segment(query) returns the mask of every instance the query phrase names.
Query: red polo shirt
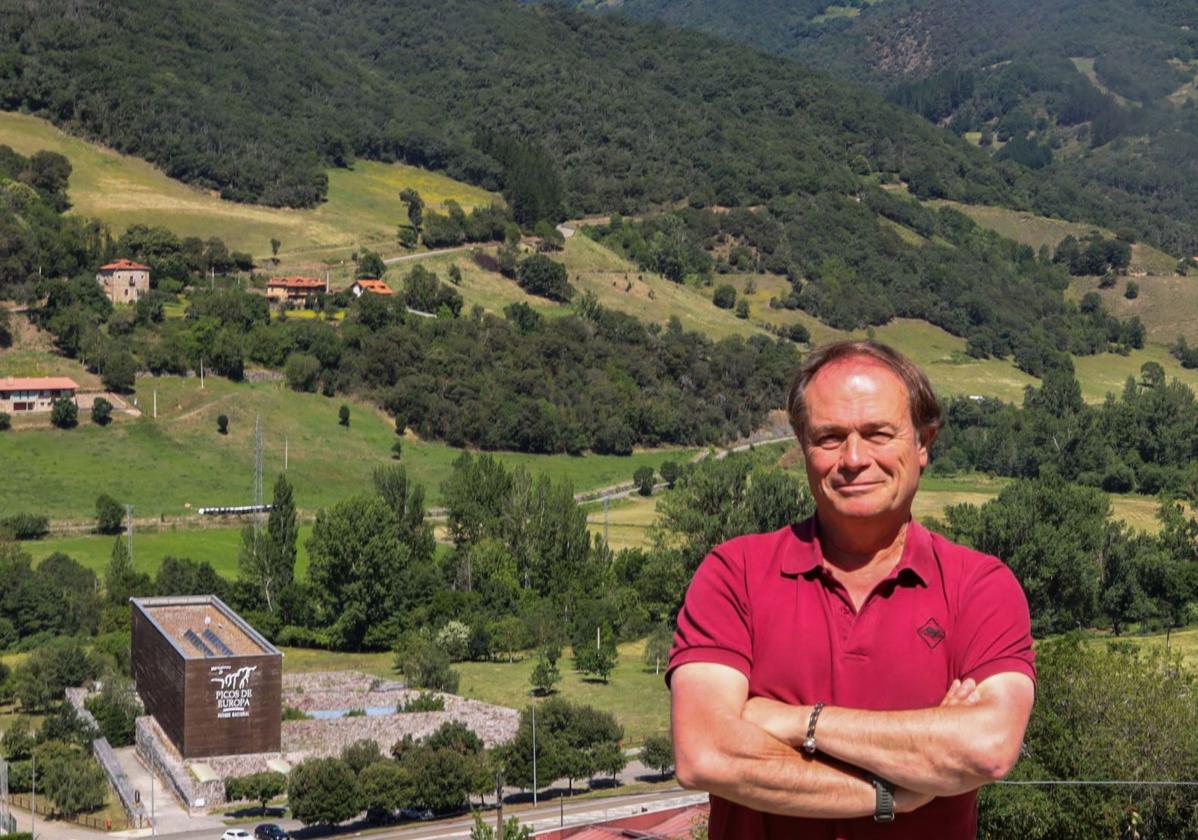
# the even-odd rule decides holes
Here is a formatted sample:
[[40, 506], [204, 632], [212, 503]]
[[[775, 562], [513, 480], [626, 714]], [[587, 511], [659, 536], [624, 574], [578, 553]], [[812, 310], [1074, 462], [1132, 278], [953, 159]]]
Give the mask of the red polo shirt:
[[[698, 569], [687, 592], [666, 677], [685, 662], [715, 662], [737, 669], [749, 679], [749, 696], [762, 696], [797, 705], [826, 704], [866, 710], [898, 710], [938, 706], [954, 678], [981, 680], [998, 673], [1013, 671], [1035, 678], [1029, 614], [1025, 596], [1013, 574], [1000, 560], [954, 544], [910, 521], [902, 559], [856, 613], [845, 588], [826, 573], [814, 518], [776, 532], [740, 537], [715, 548]], [[836, 820], [803, 819], [762, 813], [712, 795], [710, 826], [712, 840], [910, 838], [974, 838], [976, 834], [976, 793], [938, 799], [890, 824], [875, 824], [871, 818]]]

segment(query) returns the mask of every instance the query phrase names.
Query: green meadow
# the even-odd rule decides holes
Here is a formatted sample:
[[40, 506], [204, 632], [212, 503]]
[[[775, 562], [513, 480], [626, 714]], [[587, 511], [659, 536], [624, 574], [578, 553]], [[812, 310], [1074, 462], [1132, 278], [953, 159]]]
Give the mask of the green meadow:
[[[644, 641], [620, 644], [618, 664], [606, 684], [573, 671], [568, 647], [558, 664], [563, 679], [557, 686], [559, 696], [613, 713], [625, 729], [625, 746], [639, 744], [649, 735], [667, 731], [669, 726], [669, 696], [662, 675], [642, 662]], [[530, 677], [537, 660], [526, 653], [510, 663], [505, 660], [489, 662], [460, 662], [452, 667], [461, 674], [459, 695], [514, 708], [523, 708], [536, 701], [530, 694]], [[342, 653], [283, 647], [285, 670], [291, 673], [332, 670], [356, 670], [393, 680], [398, 676], [394, 668], [394, 655], [390, 653]]]
[[[370, 488], [372, 470], [393, 462], [390, 452], [395, 436], [393, 421], [367, 402], [292, 392], [282, 382], [238, 383], [210, 376], [201, 390], [198, 378], [148, 377], [138, 380], [137, 396], [144, 416], [102, 428], [85, 421], [70, 431], [47, 428], [28, 429], [0, 435], [0, 460], [11, 478], [0, 490], [0, 514], [20, 511], [41, 512], [53, 519], [86, 520], [93, 516], [95, 497], [103, 491], [135, 507], [135, 517], [180, 516], [204, 506], [249, 504], [252, 500], [255, 420], [261, 418], [265, 494], [268, 502], [272, 481], [285, 467], [300, 510], [313, 511]], [[573, 483], [578, 492], [627, 481], [641, 464], [657, 467], [666, 460], [686, 460], [694, 450], [660, 449], [619, 456], [494, 453], [505, 464]], [[436, 442], [423, 441], [409, 434], [403, 441], [402, 460], [410, 478], [426, 486], [426, 502], [432, 507], [440, 502], [440, 486], [462, 451]], [[349, 428], [338, 425], [338, 409], [343, 402], [351, 407]], [[229, 418], [228, 435], [218, 434], [216, 420], [221, 413]], [[157, 391], [158, 419], [150, 416]]]
[[74, 213], [103, 219], [117, 233], [134, 224], [165, 226], [181, 236], [221, 237], [231, 249], [251, 253], [261, 262], [271, 255], [270, 240], [277, 237], [282, 243], [279, 255], [287, 269], [300, 270], [308, 263], [322, 264], [323, 260], [341, 258], [362, 247], [397, 252], [395, 236], [396, 224], [407, 222], [406, 211], [397, 194], [407, 186], [418, 190], [430, 209], [441, 210], [450, 199], [467, 209], [499, 200], [496, 195], [441, 175], [405, 165], [358, 161], [349, 169], [330, 169], [327, 201], [317, 208], [302, 210], [271, 208], [225, 201], [215, 194], [171, 179], [150, 164], [63, 133], [45, 120], [22, 114], [0, 112], [0, 141], [26, 156], [40, 150], [56, 151], [68, 157], [73, 167], [69, 191]]

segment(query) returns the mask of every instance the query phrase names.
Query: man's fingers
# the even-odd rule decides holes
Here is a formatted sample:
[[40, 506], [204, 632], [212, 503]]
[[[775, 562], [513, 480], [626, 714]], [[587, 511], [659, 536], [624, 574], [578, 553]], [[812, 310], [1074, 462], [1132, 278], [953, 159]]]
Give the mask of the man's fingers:
[[960, 705], [973, 705], [980, 699], [976, 689], [976, 682], [972, 679], [967, 679], [963, 681], [959, 679], [954, 679], [940, 705], [944, 707]]

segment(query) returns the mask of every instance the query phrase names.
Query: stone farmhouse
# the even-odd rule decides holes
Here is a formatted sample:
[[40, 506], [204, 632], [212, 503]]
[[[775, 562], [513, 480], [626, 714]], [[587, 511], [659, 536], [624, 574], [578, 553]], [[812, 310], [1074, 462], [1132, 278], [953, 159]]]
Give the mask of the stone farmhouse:
[[305, 306], [311, 302], [319, 293], [328, 293], [328, 287], [326, 281], [315, 278], [297, 276], [271, 277], [267, 284], [266, 295], [268, 299], [272, 301], [285, 302], [292, 305]]
[[360, 297], [366, 293], [370, 293], [383, 296], [391, 296], [395, 293], [385, 282], [380, 279], [370, 278], [362, 278], [355, 281], [350, 290], [355, 297]]
[[0, 411], [13, 414], [50, 411], [54, 400], [64, 397], [74, 400], [79, 386], [68, 377], [49, 377], [21, 378], [7, 377], [0, 380]]
[[122, 258], [101, 266], [96, 277], [97, 282], [103, 287], [107, 296], [113, 304], [129, 304], [136, 303], [150, 290], [150, 267]]

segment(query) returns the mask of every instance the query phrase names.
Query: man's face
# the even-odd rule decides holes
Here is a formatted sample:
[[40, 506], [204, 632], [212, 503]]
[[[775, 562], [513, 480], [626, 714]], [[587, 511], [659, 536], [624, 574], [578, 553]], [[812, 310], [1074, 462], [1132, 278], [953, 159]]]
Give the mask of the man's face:
[[907, 519], [928, 453], [912, 422], [907, 388], [900, 378], [879, 362], [867, 357], [853, 357], [828, 364], [809, 382], [804, 392], [807, 420], [803, 446], [809, 483], [822, 519]]

